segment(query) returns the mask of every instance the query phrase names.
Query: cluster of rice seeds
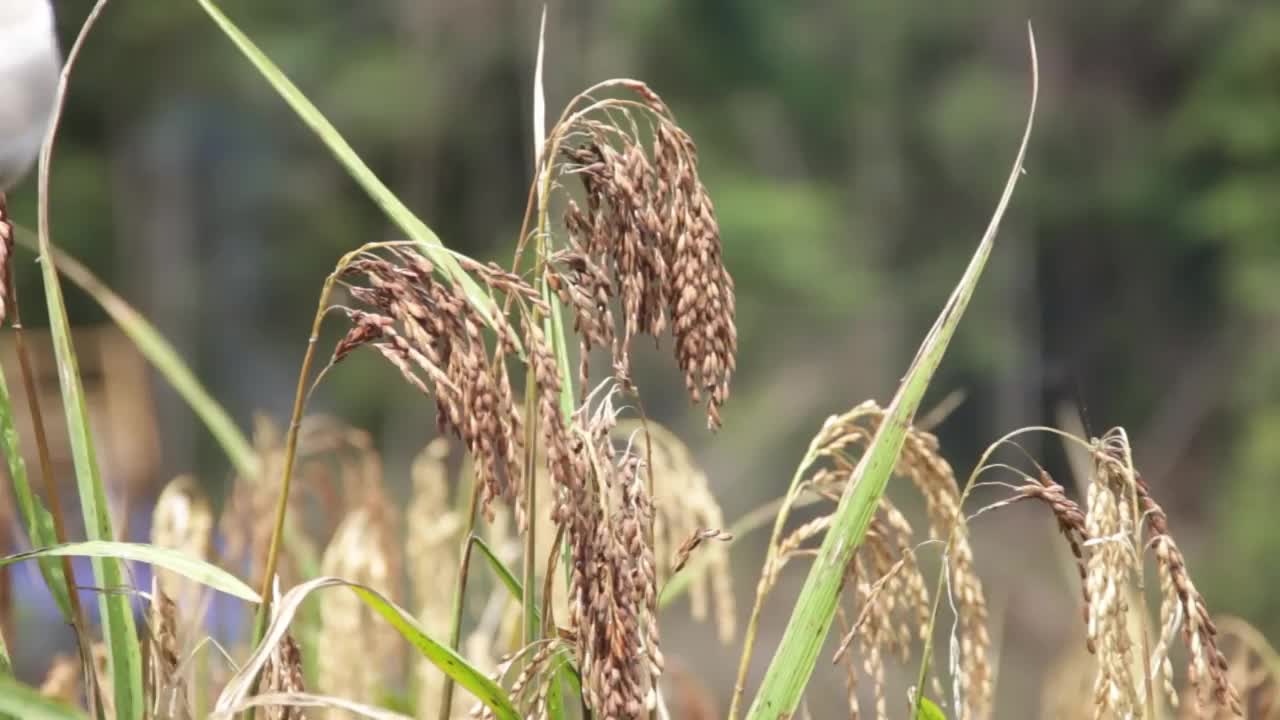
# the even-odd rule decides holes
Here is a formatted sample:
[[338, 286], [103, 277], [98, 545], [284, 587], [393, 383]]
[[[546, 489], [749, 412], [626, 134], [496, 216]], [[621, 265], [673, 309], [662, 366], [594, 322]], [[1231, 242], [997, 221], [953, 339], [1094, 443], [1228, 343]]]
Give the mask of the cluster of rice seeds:
[[573, 558], [569, 607], [570, 630], [576, 638], [585, 703], [598, 718], [635, 718], [655, 705], [657, 682], [664, 663], [659, 644], [657, 620], [657, 582], [654, 552], [649, 540], [653, 519], [653, 508], [640, 468], [640, 459], [631, 453], [615, 451], [609, 436], [616, 420], [608, 397], [597, 412], [581, 425], [575, 424], [579, 442], [574, 459], [576, 476], [592, 483], [597, 493], [584, 506], [574, 507], [568, 518], [567, 535]]
[[[566, 249], [552, 256], [554, 283], [563, 302], [573, 310], [585, 354], [593, 346], [612, 348], [615, 378], [628, 386], [630, 343], [638, 335], [660, 336], [670, 324], [675, 341], [675, 355], [693, 402], [701, 402], [705, 393], [709, 428], [720, 426], [720, 408], [727, 400], [737, 347], [733, 281], [723, 263], [719, 227], [710, 198], [698, 174], [696, 148], [690, 136], [676, 124], [668, 107], [645, 85], [632, 82], [624, 85], [642, 98], [642, 113], [652, 127], [652, 146], [646, 151], [629, 103], [615, 103], [631, 125], [630, 131], [582, 116], [565, 133], [578, 144], [562, 149], [562, 172], [578, 177], [584, 189], [586, 209], [568, 201], [563, 223], [569, 236]], [[619, 298], [624, 315], [622, 341], [617, 343], [609, 303]], [[584, 363], [582, 385], [588, 387]]]
[[173, 720], [187, 720], [192, 716], [187, 698], [187, 684], [180, 674], [180, 645], [178, 637], [178, 625], [177, 608], [172, 598], [163, 591], [161, 580], [157, 576], [152, 579], [149, 619], [148, 665], [146, 695], [150, 698], [152, 717]]
[[1230, 678], [1229, 663], [1217, 643], [1217, 631], [1203, 598], [1194, 585], [1185, 564], [1185, 559], [1169, 532], [1166, 514], [1153, 498], [1145, 482], [1135, 471], [1133, 479], [1150, 538], [1149, 543], [1156, 557], [1162, 593], [1162, 601], [1160, 610], [1162, 631], [1153, 660], [1159, 662], [1166, 692], [1172, 704], [1177, 705], [1177, 696], [1172, 684], [1172, 669], [1166, 652], [1172, 636], [1181, 625], [1183, 639], [1189, 654], [1188, 677], [1194, 698], [1194, 707], [1198, 714], [1206, 714], [1206, 694], [1218, 709], [1227, 710], [1236, 715], [1243, 715], [1241, 699]]
[[993, 672], [990, 661], [991, 643], [988, 627], [988, 609], [982, 584], [975, 567], [974, 556], [961, 506], [961, 491], [952, 467], [941, 455], [937, 439], [934, 435], [911, 428], [907, 434], [896, 471], [910, 478], [926, 501], [930, 538], [945, 542], [949, 537], [951, 544], [946, 559], [951, 600], [957, 613], [958, 631], [954, 637], [960, 647], [952, 649], [958, 665], [953, 670], [961, 706], [956, 709], [959, 720], [986, 718], [990, 714], [993, 692]]
[[[990, 506], [994, 508], [1032, 498], [1049, 506], [1080, 568], [1089, 651], [1097, 656], [1098, 668], [1094, 683], [1094, 711], [1096, 717], [1133, 715], [1144, 709], [1146, 677], [1134, 674], [1135, 666], [1148, 669], [1173, 705], [1178, 704], [1169, 652], [1173, 638], [1180, 630], [1189, 655], [1187, 674], [1196, 717], [1243, 714], [1241, 699], [1231, 680], [1228, 660], [1218, 646], [1217, 631], [1203, 599], [1190, 578], [1183, 556], [1169, 532], [1166, 515], [1133, 465], [1131, 450], [1124, 432], [1116, 428], [1094, 444], [1095, 475], [1088, 489], [1088, 510], [1084, 512], [1046, 472], [1041, 469], [1038, 480], [1018, 487], [1013, 497]], [[1161, 584], [1160, 633], [1148, 658], [1136, 657], [1129, 602], [1139, 602], [1131, 583], [1140, 569], [1142, 550], [1149, 546], [1155, 556]]]
[[[957, 647], [952, 650], [958, 664], [952, 670], [959, 700], [958, 719], [985, 718], [990, 714], [993, 689], [987, 605], [961, 510], [961, 492], [953, 470], [940, 453], [937, 437], [910, 427], [895, 472], [910, 479], [926, 501], [930, 538], [941, 542], [952, 541], [947, 559], [950, 594], [958, 616]], [[836, 504], [856, 469], [857, 459], [871, 440], [884, 418], [884, 410], [869, 400], [843, 414], [829, 417], [811, 443], [810, 456], [824, 462], [805, 479], [804, 489]], [[865, 557], [859, 560], [866, 572], [857, 577], [864, 587], [875, 587], [878, 582], [908, 583], [897, 595], [908, 598], [906, 605], [919, 610], [928, 599], [923, 579], [915, 579], [919, 572], [909, 546], [883, 547], [878, 552], [895, 552], [902, 565], [876, 566]], [[797, 528], [781, 542], [773, 563], [761, 574], [767, 592], [790, 557], [814, 552], [803, 547], [804, 542], [825, 532], [830, 522], [829, 516], [820, 516]], [[881, 501], [886, 520], [906, 522], [886, 498]], [[875, 554], [873, 527], [866, 538], [867, 551]], [[888, 535], [906, 544], [911, 534], [899, 532]], [[866, 574], [895, 566], [894, 576]], [[927, 620], [918, 625], [922, 639], [927, 627]]]
[[[326, 593], [320, 597], [320, 630], [317, 638], [318, 684], [328, 694], [370, 703], [399, 673], [403, 660], [403, 643], [397, 631], [371, 610], [354, 593]], [[376, 501], [380, 494], [376, 486], [370, 489], [373, 500], [352, 511], [344, 518], [321, 558], [321, 573], [369, 586], [391, 597], [396, 597], [401, 564], [395, 516], [384, 501]], [[329, 710], [329, 718], [355, 717], [345, 711]], [[367, 658], [368, 662], [352, 662], [352, 658]]]
[[[509, 695], [522, 716], [528, 718], [547, 718], [547, 703], [549, 691], [556, 679], [557, 673], [567, 662], [572, 649], [565, 641], [559, 638], [551, 638], [538, 641], [501, 663], [497, 675], [499, 680], [518, 665], [520, 669], [509, 689]], [[492, 718], [494, 713], [486, 707], [480, 713], [481, 718]]]
[[[462, 520], [449, 502], [448, 472], [446, 463], [449, 451], [449, 440], [438, 437], [427, 445], [414, 461], [411, 470], [413, 493], [406, 515], [406, 526], [410, 529], [406, 541], [406, 556], [409, 560], [408, 571], [420, 623], [431, 637], [448, 638], [451, 628], [451, 612], [458, 570], [458, 545], [462, 530]], [[418, 717], [435, 718], [438, 711], [444, 678], [436, 666], [424, 658], [417, 663], [417, 699]], [[454, 709], [461, 709], [461, 704], [455, 692]]]
[[[515, 332], [500, 319], [497, 324], [499, 353], [492, 358], [483, 332], [487, 324], [457, 285], [437, 279], [433, 264], [417, 252], [392, 249], [388, 258], [370, 253], [351, 263], [342, 273], [352, 297], [372, 310], [348, 309], [352, 328], [335, 349], [332, 362], [337, 362], [361, 345], [371, 345], [399, 371], [412, 386], [435, 397], [439, 429], [460, 439], [476, 461], [476, 474], [484, 486], [484, 506], [488, 512], [492, 499], [499, 498], [518, 504], [523, 458], [521, 420], [503, 358], [517, 347]], [[531, 290], [514, 277], [495, 269], [479, 274], [494, 289], [505, 290], [532, 301]], [[472, 263], [473, 270], [489, 267]]]
[[904, 663], [908, 659], [912, 641], [927, 630], [930, 607], [927, 586], [916, 562], [912, 545], [913, 532], [908, 520], [885, 498], [866, 536], [846, 571], [846, 596], [851, 596], [857, 614], [853, 623], [842, 620], [845, 635], [833, 658], [834, 663], [845, 661], [851, 717], [861, 717], [856, 691], [858, 671], [850, 649], [856, 643], [861, 661], [861, 672], [871, 680], [876, 719], [888, 718], [885, 690], [884, 656], [891, 653]]
[[1134, 640], [1130, 633], [1130, 586], [1139, 571], [1139, 552], [1135, 546], [1138, 514], [1134, 502], [1131, 465], [1126, 458], [1118, 458], [1098, 451], [1095, 455], [1095, 476], [1089, 488], [1085, 521], [1090, 551], [1086, 560], [1086, 584], [1090, 599], [1087, 631], [1089, 640], [1096, 653], [1099, 667], [1094, 686], [1094, 704], [1098, 717], [1126, 717], [1136, 714], [1144, 704], [1142, 678], [1134, 676]]
[[[306, 691], [303, 672], [303, 664], [300, 646], [291, 634], [286, 634], [273, 650], [263, 670], [261, 694], [279, 694], [302, 693]], [[306, 716], [301, 707], [289, 705], [269, 705], [264, 708], [264, 716], [269, 720], [305, 720]], [[349, 658], [350, 664], [358, 666], [360, 662], [358, 658]]]
[[707, 476], [694, 463], [689, 449], [670, 431], [653, 422], [628, 421], [619, 424], [613, 436], [635, 442], [634, 453], [642, 459], [644, 472], [651, 480], [654, 507], [656, 511], [654, 526], [654, 552], [658, 562], [658, 580], [661, 588], [693, 553], [705, 555], [705, 571], [689, 587], [691, 615], [699, 621], [705, 620], [713, 603], [718, 637], [725, 645], [732, 641], [736, 630], [736, 616], [727, 546], [723, 543], [733, 537], [720, 530], [724, 525], [722, 511], [710, 489]]
[[[158, 497], [152, 515], [151, 542], [155, 546], [177, 550], [190, 557], [207, 561], [211, 560], [214, 522], [211, 502], [193, 476], [182, 475], [169, 482]], [[182, 633], [194, 638], [203, 624], [203, 616], [207, 600], [202, 586], [173, 572], [157, 569], [154, 576], [158, 584], [157, 590], [172, 601], [177, 610], [176, 622]]]

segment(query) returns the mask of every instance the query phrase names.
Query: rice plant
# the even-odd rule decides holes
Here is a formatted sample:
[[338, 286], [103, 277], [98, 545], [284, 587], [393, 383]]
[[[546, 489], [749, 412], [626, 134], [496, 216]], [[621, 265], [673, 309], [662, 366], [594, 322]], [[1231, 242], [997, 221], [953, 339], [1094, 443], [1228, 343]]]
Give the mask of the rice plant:
[[[1029, 500], [1047, 508], [1078, 568], [1090, 691], [1070, 711], [1095, 717], [1163, 717], [1179, 706], [1199, 716], [1269, 711], [1275, 700], [1275, 652], [1233, 621], [1230, 643], [1221, 637], [1160, 507], [1143, 480], [1122, 428], [1092, 439], [1042, 427], [1016, 431], [994, 443], [965, 482], [960, 481], [935, 437], [912, 422], [989, 257], [1027, 153], [1039, 81], [1033, 39], [1031, 111], [1004, 193], [965, 273], [887, 407], [864, 401], [820, 426], [779, 503], [730, 525], [684, 442], [643, 415], [645, 391], [632, 377], [633, 344], [642, 335], [669, 344], [690, 401], [704, 407], [709, 430], [732, 420], [727, 411], [738, 350], [734, 282], [724, 262], [713, 193], [700, 176], [697, 144], [659, 93], [638, 79], [606, 80], [577, 94], [547, 130], [540, 47], [534, 96], [537, 159], [511, 265], [479, 262], [450, 250], [386, 188], [310, 102], [212, 2], [197, 0], [214, 24], [311, 128], [404, 233], [404, 240], [363, 244], [340, 258], [322, 286], [287, 426], [261, 419], [249, 440], [144, 318], [53, 245], [47, 198], [57, 112], [42, 154], [39, 240], [87, 539], [72, 544], [29, 485], [14, 435], [14, 409], [0, 377], [0, 414], [10, 472], [31, 552], [0, 559], [0, 566], [33, 559], [82, 641], [81, 657], [55, 658], [40, 689], [12, 680], [0, 641], [0, 714], [26, 718], [361, 717], [386, 718], [670, 718], [660, 609], [682, 593], [727, 647], [743, 641], [728, 717], [768, 718], [796, 717], [831, 626], [839, 624], [832, 661], [844, 667], [849, 716], [992, 718], [999, 667], [987, 596], [968, 535], [971, 520]], [[172, 480], [156, 503], [150, 544], [113, 541], [59, 283], [59, 271], [98, 300], [205, 422], [237, 472], [221, 519], [190, 476]], [[309, 400], [353, 353], [372, 353], [435, 410], [439, 437], [427, 443], [413, 465], [413, 496], [403, 510], [387, 494], [382, 458], [370, 435], [337, 419], [308, 414]], [[1062, 438], [1086, 458], [1086, 497], [1077, 501], [1040, 466], [996, 462], [992, 456], [1031, 431]], [[773, 526], [751, 609], [742, 626], [727, 563], [732, 542], [771, 522]], [[778, 647], [760, 648], [759, 620], [785, 566], [811, 559], [807, 578]], [[85, 588], [57, 558], [93, 557], [101, 642], [73, 601]], [[228, 647], [217, 644], [206, 619], [219, 594], [233, 598], [244, 623]], [[883, 492], [894, 476], [921, 495], [926, 518], [916, 526]], [[917, 679], [904, 695], [889, 693], [885, 669], [895, 664]], [[129, 587], [127, 561], [156, 566], [150, 588]], [[7, 262], [17, 235], [0, 196], [0, 237]], [[1157, 568], [1158, 611], [1147, 612], [1144, 559]], [[1229, 657], [1268, 664], [1264, 679], [1239, 675]], [[320, 329], [337, 319], [345, 332], [333, 347], [320, 347]], [[758, 689], [747, 687], [751, 663], [771, 659]], [[79, 43], [70, 51], [59, 97], [66, 92]], [[1186, 669], [1176, 672], [1170, 653], [1183, 644]], [[972, 492], [1003, 494], [974, 509]], [[934, 643], [946, 644], [946, 664], [935, 663]], [[80, 40], [105, 3], [99, 0]]]

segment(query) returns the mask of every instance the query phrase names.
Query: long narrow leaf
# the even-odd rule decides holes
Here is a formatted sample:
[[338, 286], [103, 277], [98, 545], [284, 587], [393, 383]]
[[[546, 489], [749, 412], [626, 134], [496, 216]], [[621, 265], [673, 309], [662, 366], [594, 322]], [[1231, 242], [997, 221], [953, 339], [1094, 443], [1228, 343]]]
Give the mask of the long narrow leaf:
[[468, 541], [472, 543], [475, 549], [479, 550], [495, 575], [517, 602], [523, 602], [523, 588], [519, 580], [502, 562], [485, 542], [478, 536], [472, 535]]
[[321, 577], [294, 587], [273, 605], [275, 614], [260, 643], [244, 666], [225, 686], [215, 705], [215, 713], [229, 712], [243, 703], [274, 648], [283, 638], [304, 600], [312, 593], [322, 589], [341, 586], [352, 590], [371, 609], [386, 620], [430, 661], [489, 708], [499, 720], [519, 720], [519, 716], [505, 691], [495, 682], [451, 649], [429, 637], [410, 614], [371, 588], [332, 577]]
[[[49, 546], [57, 543], [51, 514], [30, 487], [25, 462], [21, 454], [11, 401], [4, 372], [0, 368], [0, 435], [17, 504], [31, 547]], [[40, 571], [50, 591], [64, 618], [71, 619], [71, 614], [67, 585], [61, 567], [56, 561], [45, 559], [39, 563]]]
[[260, 602], [260, 596], [245, 583], [221, 568], [176, 550], [145, 544], [108, 541], [89, 541], [48, 547], [0, 558], [0, 567], [31, 559], [68, 556], [72, 557], [113, 558], [117, 560], [141, 562], [176, 573], [218, 591], [255, 603]]
[[991, 250], [999, 225], [1020, 175], [1032, 128], [1038, 91], [1038, 70], [1034, 40], [1028, 27], [1032, 63], [1033, 85], [1031, 104], [1021, 144], [1003, 193], [981, 241], [957, 287], [925, 339], [890, 406], [886, 418], [855, 469], [838, 506], [831, 525], [803, 587], [781, 641], [747, 716], [750, 720], [762, 720], [793, 716], [831, 625], [847, 564], [862, 540], [900, 453], [906, 432], [975, 289]]
[[339, 714], [350, 714], [375, 720], [413, 720], [405, 715], [345, 699], [336, 697], [297, 692], [298, 693], [272, 693], [252, 696], [238, 706], [223, 713], [215, 713], [212, 718], [233, 718], [241, 711], [259, 707], [326, 708]]
[[[55, 138], [65, 99], [71, 70], [89, 32], [105, 6], [107, 0], [97, 0], [68, 54], [60, 78], [53, 115], [41, 149], [39, 163], [39, 233], [41, 264], [49, 321], [86, 536], [91, 540], [112, 540], [113, 536], [106, 495], [99, 469], [67, 313], [50, 247], [49, 206], [49, 177]], [[116, 716], [122, 720], [142, 720], [145, 707], [143, 695], [141, 651], [129, 595], [112, 591], [125, 585], [121, 563], [114, 558], [105, 557], [92, 560], [97, 586], [109, 591], [98, 594], [104, 638], [109, 651], [109, 669], [113, 679]]]
[[0, 676], [0, 716], [7, 715], [24, 720], [87, 720], [87, 716], [82, 711], [45, 698], [38, 690], [22, 684], [12, 678]]
[[381, 181], [337, 130], [289, 79], [211, 0], [196, 0], [214, 22], [294, 111], [322, 141], [353, 178], [383, 210], [386, 214], [446, 275], [459, 284], [469, 301], [484, 318], [491, 322], [500, 312], [496, 302], [465, 272], [452, 254], [445, 248], [437, 235], [420, 219]]

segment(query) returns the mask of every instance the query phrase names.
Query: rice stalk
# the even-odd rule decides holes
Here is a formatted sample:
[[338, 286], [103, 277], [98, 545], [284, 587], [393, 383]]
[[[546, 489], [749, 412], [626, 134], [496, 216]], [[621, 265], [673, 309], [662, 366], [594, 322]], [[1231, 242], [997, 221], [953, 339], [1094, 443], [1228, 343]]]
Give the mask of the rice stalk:
[[[107, 0], [96, 0], [68, 53], [61, 73], [49, 124], [40, 152], [38, 168], [38, 232], [42, 274], [60, 384], [86, 535], [91, 540], [112, 540], [113, 535], [104, 486], [100, 474], [87, 413], [84, 394], [64, 299], [51, 254], [50, 201], [49, 182], [54, 145], [68, 88], [70, 75], [89, 32], [105, 7]], [[104, 636], [109, 652], [109, 673], [98, 673], [99, 678], [109, 674], [113, 679], [113, 697], [110, 702], [103, 696], [103, 706], [119, 711], [123, 720], [141, 720], [145, 712], [142, 684], [142, 657], [129, 596], [112, 592], [124, 585], [123, 567], [115, 558], [105, 557], [93, 560], [95, 584], [108, 590], [98, 596]]]

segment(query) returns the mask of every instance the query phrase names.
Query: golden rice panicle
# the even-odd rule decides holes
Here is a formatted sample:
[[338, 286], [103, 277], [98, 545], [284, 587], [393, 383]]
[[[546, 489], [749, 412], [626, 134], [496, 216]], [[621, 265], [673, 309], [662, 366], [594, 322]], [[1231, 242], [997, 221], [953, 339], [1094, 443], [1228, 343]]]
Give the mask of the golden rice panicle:
[[1088, 490], [1088, 501], [1085, 522], [1090, 550], [1086, 563], [1086, 583], [1090, 599], [1087, 631], [1089, 640], [1097, 655], [1098, 668], [1094, 684], [1094, 703], [1096, 718], [1135, 716], [1144, 705], [1141, 677], [1133, 674], [1135, 644], [1130, 632], [1129, 587], [1139, 569], [1139, 554], [1135, 546], [1138, 512], [1133, 502], [1134, 492], [1132, 463], [1126, 447], [1118, 452], [1096, 451], [1094, 476]]
[[1172, 672], [1167, 654], [1169, 642], [1180, 626], [1188, 654], [1188, 678], [1196, 712], [1205, 715], [1210, 713], [1209, 707], [1239, 716], [1244, 715], [1241, 697], [1231, 680], [1229, 664], [1217, 641], [1217, 630], [1202, 596], [1196, 588], [1187, 569], [1185, 559], [1169, 531], [1166, 514], [1153, 498], [1145, 481], [1135, 471], [1133, 478], [1138, 500], [1150, 538], [1149, 543], [1156, 557], [1162, 593], [1161, 611], [1161, 634], [1155, 655], [1161, 666], [1166, 692], [1176, 706], [1177, 696], [1172, 687]]
[[[213, 515], [210, 500], [193, 476], [183, 475], [175, 478], [167, 484], [156, 501], [152, 516], [151, 543], [156, 546], [177, 550], [188, 556], [208, 561], [212, 555]], [[155, 569], [157, 588], [176, 608], [176, 622], [182, 632], [197, 635], [194, 631], [201, 626], [205, 593], [199, 584], [168, 571]]]
[[192, 716], [187, 698], [187, 683], [180, 673], [180, 650], [177, 611], [174, 601], [165, 593], [159, 577], [155, 576], [152, 581], [149, 621], [147, 689], [153, 717], [174, 720], [186, 720]]
[[[420, 623], [431, 637], [449, 637], [451, 623], [451, 612], [459, 562], [458, 547], [462, 529], [462, 520], [449, 502], [448, 471], [449, 440], [437, 437], [414, 460], [411, 470], [413, 493], [406, 517], [406, 554], [414, 601]], [[418, 718], [436, 718], [445, 677], [435, 665], [423, 658], [416, 663], [417, 700]], [[456, 693], [453, 703], [455, 711], [462, 709], [461, 693]]]
[[[983, 586], [977, 572], [961, 505], [961, 491], [951, 465], [942, 457], [936, 436], [910, 427], [894, 473], [908, 478], [925, 499], [930, 539], [950, 544], [946, 559], [950, 596], [957, 614], [954, 680], [959, 700], [956, 717], [966, 720], [978, 720], [990, 716], [993, 688], [988, 612]], [[856, 470], [856, 460], [869, 444], [886, 414], [875, 402], [867, 401], [843, 414], [829, 418], [811, 443], [810, 455], [826, 462], [810, 474], [805, 485], [810, 491], [837, 503]], [[918, 618], [929, 597], [923, 578], [915, 579], [918, 569], [907, 545], [910, 527], [889, 501], [882, 499], [885, 527], [889, 545], [881, 544], [881, 553], [895, 553], [903, 564], [888, 575], [884, 556], [876, 573], [875, 554], [861, 558], [859, 580], [869, 589], [879, 582], [902, 584], [899, 593]], [[785, 561], [805, 539], [825, 531], [830, 518], [820, 517], [798, 529], [781, 543], [774, 567], [765, 569], [764, 578], [770, 588]], [[908, 638], [899, 623], [896, 636], [885, 635], [883, 644], [899, 650]], [[929, 623], [917, 622], [921, 638]], [[868, 544], [869, 552], [876, 553], [876, 546]], [[874, 524], [867, 536], [873, 537]], [[894, 549], [892, 543], [905, 543]]]
[[845, 595], [853, 600], [855, 619], [851, 624], [841, 608], [841, 620], [844, 636], [833, 658], [836, 663], [844, 661], [851, 717], [859, 717], [861, 710], [856, 691], [859, 672], [851, 649], [856, 644], [861, 664], [860, 673], [870, 679], [876, 718], [887, 718], [884, 655], [897, 656], [901, 663], [908, 659], [912, 641], [917, 633], [923, 635], [928, 624], [929, 606], [927, 586], [915, 560], [912, 528], [906, 519], [887, 498], [883, 498], [880, 508], [859, 548], [846, 571]]
[[[375, 701], [379, 693], [398, 679], [403, 661], [403, 643], [397, 631], [371, 610], [354, 593], [329, 593], [320, 597], [320, 630], [317, 638], [318, 668], [317, 682], [325, 694], [366, 702]], [[375, 488], [375, 496], [362, 507], [354, 509], [342, 521], [322, 557], [321, 573], [372, 587], [391, 597], [398, 596], [399, 570], [396, 522]], [[344, 711], [329, 710], [329, 718], [347, 718], [353, 716]], [[353, 662], [353, 658], [366, 658], [364, 662]]]
[[959, 647], [952, 650], [957, 659], [954, 678], [961, 704], [957, 709], [958, 720], [980, 720], [990, 716], [993, 691], [993, 670], [991, 664], [991, 643], [988, 626], [988, 609], [982, 582], [977, 572], [967, 526], [961, 505], [961, 491], [953, 469], [942, 456], [936, 436], [910, 427], [896, 471], [909, 477], [925, 499], [932, 539], [945, 541], [950, 537], [950, 546], [946, 558], [951, 598], [957, 614], [959, 629], [954, 637]]
[[664, 585], [693, 553], [705, 556], [706, 570], [689, 587], [691, 613], [696, 620], [705, 620], [713, 603], [718, 637], [726, 645], [733, 640], [736, 629], [736, 612], [727, 546], [724, 541], [732, 540], [732, 536], [721, 531], [724, 526], [722, 511], [710, 489], [707, 475], [695, 464], [689, 449], [671, 431], [652, 421], [621, 421], [614, 433], [615, 438], [635, 443], [634, 452], [642, 461], [643, 470], [652, 483], [655, 514], [654, 527], [654, 553], [658, 561], [658, 586]]
[[557, 670], [562, 668], [571, 649], [565, 642], [557, 638], [538, 640], [505, 662], [502, 674], [518, 665], [521, 669], [510, 688], [509, 694], [522, 716], [528, 718], [549, 718], [547, 704], [549, 691], [553, 683], [558, 681]]

